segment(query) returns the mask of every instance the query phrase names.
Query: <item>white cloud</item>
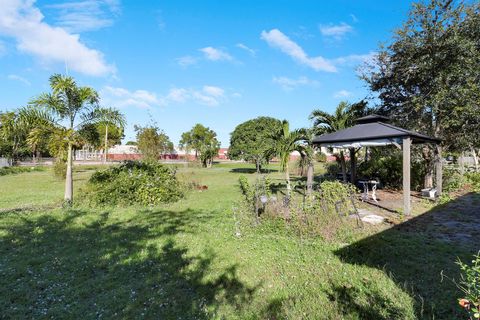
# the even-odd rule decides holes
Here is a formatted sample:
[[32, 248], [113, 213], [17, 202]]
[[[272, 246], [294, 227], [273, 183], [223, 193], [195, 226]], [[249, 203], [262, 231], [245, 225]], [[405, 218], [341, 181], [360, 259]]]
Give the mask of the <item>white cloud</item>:
[[212, 86], [203, 86], [202, 90], [191, 90], [191, 96], [194, 101], [200, 104], [211, 106], [216, 106], [225, 101], [226, 99], [223, 89], [218, 87]]
[[205, 59], [213, 61], [223, 61], [221, 60], [229, 61], [233, 60], [233, 57], [231, 56], [226, 52], [220, 49], [211, 47], [205, 47], [198, 50], [201, 51], [204, 55]]
[[144, 90], [130, 91], [124, 88], [113, 87], [109, 86], [104, 87], [100, 93], [102, 100], [102, 104], [109, 106], [122, 107], [127, 107], [150, 108], [162, 106], [166, 106], [170, 104], [192, 102], [204, 105], [212, 106], [216, 106], [227, 100], [224, 89], [214, 86], [205, 85], [201, 89], [187, 88], [172, 88], [164, 96]]
[[103, 105], [121, 108], [124, 107], [129, 107], [131, 106], [141, 108], [151, 108], [155, 106], [161, 106], [166, 103], [154, 93], [144, 90], [129, 91], [129, 90], [122, 88], [107, 86], [102, 89], [100, 93]]
[[354, 54], [342, 57], [336, 58], [333, 63], [340, 65], [353, 66], [363, 63], [372, 61], [376, 57], [377, 53], [372, 51], [367, 54]]
[[184, 56], [176, 59], [177, 62], [180, 66], [185, 68], [191, 65], [193, 65], [197, 63], [198, 62], [198, 58], [190, 56]]
[[261, 39], [265, 40], [270, 46], [276, 48], [280, 50], [291, 57], [296, 61], [301, 64], [305, 65], [317, 71], [336, 72], [336, 68], [331, 62], [324, 58], [320, 56], [314, 57], [309, 57], [301, 47], [277, 29], [273, 29], [269, 31], [262, 31], [261, 35]]
[[250, 55], [254, 56], [256, 55], [256, 51], [255, 50], [250, 48], [244, 44], [242, 43], [238, 43], [237, 45], [236, 43], [236, 47], [240, 48], [248, 52]]
[[21, 82], [22, 83], [25, 85], [29, 86], [32, 84], [28, 80], [20, 76], [13, 74], [11, 74], [7, 76], [8, 79]]
[[187, 90], [183, 88], [174, 88], [170, 90], [166, 97], [167, 100], [169, 101], [180, 102], [184, 102], [188, 99], [190, 95], [188, 91], [189, 90]]
[[349, 33], [353, 32], [353, 27], [345, 23], [341, 23], [337, 25], [319, 26], [320, 31], [322, 35], [327, 37], [331, 37], [335, 39], [340, 39], [344, 37], [347, 33]]
[[351, 96], [352, 96], [352, 92], [345, 90], [341, 90], [334, 93], [334, 98], [338, 99], [347, 98]]
[[40, 10], [34, 6], [34, 1], [8, 0], [3, 0], [0, 12], [0, 35], [4, 35], [15, 39], [17, 43], [17, 50], [30, 54], [38, 58], [45, 63], [67, 63], [70, 69], [85, 74], [95, 76], [99, 76], [111, 74], [115, 71], [114, 67], [106, 63], [102, 53], [96, 50], [89, 48], [80, 41], [79, 35], [71, 34], [64, 29], [59, 27], [54, 27], [44, 22], [44, 17]]
[[220, 97], [224, 96], [224, 90], [221, 88], [214, 86], [205, 86], [204, 85], [203, 90], [205, 93], [214, 97]]
[[288, 91], [292, 90], [297, 87], [310, 85], [311, 86], [316, 86], [320, 83], [318, 81], [309, 79], [309, 78], [303, 76], [296, 79], [294, 79], [286, 77], [273, 77], [272, 81], [277, 84], [281, 86], [284, 90]]
[[350, 16], [353, 22], [356, 23], [359, 21], [357, 17], [353, 14], [350, 14]]
[[118, 1], [114, 0], [81, 0], [49, 5], [45, 8], [55, 10], [57, 15], [55, 19], [56, 25], [61, 27], [70, 32], [77, 33], [96, 30], [113, 25], [114, 20], [113, 18], [119, 13], [120, 9]]

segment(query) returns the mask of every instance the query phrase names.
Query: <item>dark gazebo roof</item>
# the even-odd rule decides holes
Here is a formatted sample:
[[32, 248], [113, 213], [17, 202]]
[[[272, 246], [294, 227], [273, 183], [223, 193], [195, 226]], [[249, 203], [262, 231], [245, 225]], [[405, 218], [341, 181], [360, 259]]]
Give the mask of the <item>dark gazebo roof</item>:
[[394, 126], [385, 122], [389, 121], [389, 119], [385, 117], [373, 114], [357, 119], [357, 125], [333, 133], [316, 136], [313, 140], [313, 144], [334, 145], [351, 144], [372, 143], [376, 142], [380, 145], [384, 145], [397, 143], [401, 143], [402, 138], [410, 137], [413, 143], [440, 143], [439, 139], [405, 129]]

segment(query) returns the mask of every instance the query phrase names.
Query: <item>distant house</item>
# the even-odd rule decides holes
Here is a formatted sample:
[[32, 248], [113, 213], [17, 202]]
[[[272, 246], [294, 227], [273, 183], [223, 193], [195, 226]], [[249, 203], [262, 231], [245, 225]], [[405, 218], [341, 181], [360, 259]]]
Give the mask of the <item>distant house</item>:
[[[137, 160], [142, 158], [142, 154], [138, 150], [137, 146], [131, 145], [117, 145], [110, 148], [107, 156], [109, 161], [118, 161], [133, 160]], [[165, 160], [187, 160], [191, 161], [195, 160], [195, 151], [193, 150], [187, 151], [177, 146], [172, 152], [160, 155], [160, 159]], [[228, 148], [220, 148], [216, 157], [214, 158], [217, 160], [228, 160]]]

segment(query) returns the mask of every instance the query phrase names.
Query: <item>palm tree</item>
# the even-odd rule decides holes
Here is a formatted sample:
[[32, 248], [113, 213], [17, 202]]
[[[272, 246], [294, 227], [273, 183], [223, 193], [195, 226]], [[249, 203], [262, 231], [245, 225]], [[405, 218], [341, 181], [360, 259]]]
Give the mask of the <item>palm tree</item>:
[[73, 200], [73, 159], [72, 150], [79, 129], [88, 124], [97, 123], [103, 119], [103, 115], [108, 114], [106, 111], [99, 107], [99, 97], [97, 92], [91, 87], [79, 87], [72, 77], [55, 74], [49, 78], [52, 93], [42, 93], [30, 102], [31, 106], [24, 109], [23, 112], [24, 118], [28, 121], [35, 121], [41, 119], [52, 124], [52, 126], [60, 128], [64, 130], [64, 137], [67, 143], [67, 165], [64, 200], [67, 204], [71, 204]]
[[[309, 118], [313, 121], [313, 126], [315, 130], [317, 135], [322, 134], [331, 133], [347, 128], [353, 124], [354, 117], [354, 113], [351, 106], [348, 102], [342, 101], [337, 106], [334, 113], [330, 114], [326, 112], [319, 109], [313, 110]], [[340, 161], [342, 169], [343, 179], [344, 182], [347, 182], [346, 169], [346, 164], [343, 149], [340, 152]]]
[[289, 128], [289, 123], [286, 119], [282, 121], [281, 131], [276, 134], [274, 138], [275, 142], [274, 150], [280, 160], [281, 171], [285, 172], [285, 177], [287, 185], [287, 194], [290, 195], [291, 187], [290, 177], [289, 170], [289, 166], [290, 154], [294, 151], [300, 151], [304, 148], [299, 142], [306, 139], [305, 138], [306, 133], [304, 129], [298, 129], [291, 132]]
[[114, 108], [101, 108], [96, 110], [97, 113], [94, 117], [98, 119], [97, 123], [105, 126], [104, 149], [104, 158], [103, 160], [105, 164], [107, 162], [108, 144], [108, 132], [109, 126], [115, 127], [123, 129], [126, 124], [125, 116], [118, 110]]

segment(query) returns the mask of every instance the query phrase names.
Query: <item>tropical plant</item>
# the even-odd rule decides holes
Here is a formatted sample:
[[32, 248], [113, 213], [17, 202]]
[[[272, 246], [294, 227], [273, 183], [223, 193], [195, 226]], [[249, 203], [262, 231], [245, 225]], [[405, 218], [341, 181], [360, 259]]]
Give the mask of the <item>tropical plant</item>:
[[98, 127], [104, 127], [105, 131], [104, 138], [104, 163], [108, 162], [107, 161], [107, 157], [109, 145], [109, 130], [122, 131], [123, 135], [123, 130], [126, 124], [125, 116], [118, 110], [114, 108], [103, 108], [101, 109], [97, 109], [96, 112], [99, 113], [95, 116], [99, 119], [97, 123]]
[[180, 143], [180, 147], [184, 148], [187, 152], [190, 150], [194, 150], [196, 160], [200, 155], [200, 159], [203, 167], [209, 167], [212, 165], [213, 159], [218, 153], [220, 146], [220, 142], [217, 140], [215, 132], [209, 128], [204, 126], [201, 124], [196, 124], [191, 130], [183, 133], [181, 137]]
[[[335, 132], [346, 128], [352, 125], [355, 118], [353, 110], [352, 105], [345, 101], [341, 101], [337, 106], [334, 113], [331, 114], [319, 109], [313, 110], [309, 118], [313, 121], [313, 129], [317, 135]], [[341, 165], [343, 178], [344, 182], [347, 182], [346, 167], [346, 162], [345, 160], [344, 151], [340, 148], [339, 158]]]
[[18, 111], [8, 111], [0, 113], [0, 155], [2, 155], [13, 160], [14, 163], [18, 159], [21, 154], [25, 153], [27, 147], [25, 143], [26, 137], [28, 133], [28, 128], [22, 123], [21, 118]]
[[99, 106], [99, 95], [92, 87], [78, 86], [73, 77], [54, 74], [49, 79], [51, 89], [51, 93], [42, 93], [31, 101], [29, 107], [22, 109], [22, 117], [26, 123], [36, 123], [41, 122], [55, 129], [59, 140], [66, 144], [66, 168], [65, 191], [64, 199], [67, 204], [71, 204], [73, 200], [73, 148], [75, 143], [78, 138], [78, 132], [83, 126], [101, 121], [103, 112]]
[[260, 173], [262, 165], [272, 159], [275, 154], [275, 150], [271, 149], [275, 142], [274, 135], [282, 130], [282, 124], [280, 120], [269, 117], [259, 117], [239, 124], [231, 134], [230, 142], [230, 146], [228, 154], [230, 159], [236, 159], [248, 161], [255, 163], [257, 172]]
[[290, 195], [291, 189], [291, 185], [289, 168], [290, 154], [295, 151], [300, 151], [304, 152], [305, 148], [298, 142], [306, 140], [306, 130], [302, 129], [298, 129], [290, 132], [289, 123], [287, 120], [283, 120], [281, 124], [281, 129], [272, 136], [272, 139], [274, 139], [273, 150], [279, 158], [280, 162], [280, 167], [283, 172], [285, 172], [285, 176], [287, 187], [287, 194]]

